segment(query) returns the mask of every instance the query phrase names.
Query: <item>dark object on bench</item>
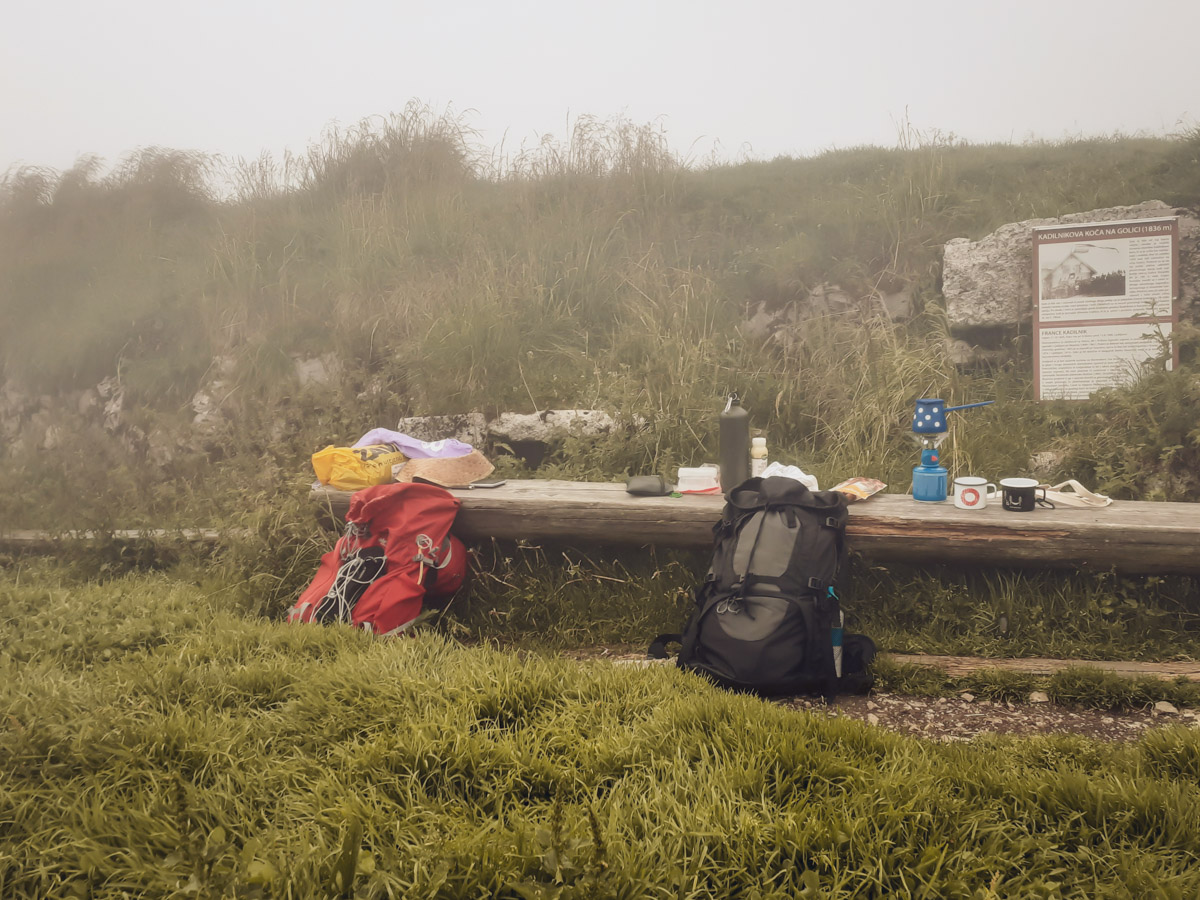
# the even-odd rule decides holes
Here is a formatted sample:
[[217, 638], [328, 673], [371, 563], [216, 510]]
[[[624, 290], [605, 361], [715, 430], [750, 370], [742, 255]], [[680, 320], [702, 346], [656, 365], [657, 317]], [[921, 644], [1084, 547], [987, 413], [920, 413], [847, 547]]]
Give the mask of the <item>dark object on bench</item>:
[[626, 482], [626, 492], [631, 495], [646, 496], [663, 496], [671, 493], [672, 487], [662, 475], [641, 475], [629, 477]]

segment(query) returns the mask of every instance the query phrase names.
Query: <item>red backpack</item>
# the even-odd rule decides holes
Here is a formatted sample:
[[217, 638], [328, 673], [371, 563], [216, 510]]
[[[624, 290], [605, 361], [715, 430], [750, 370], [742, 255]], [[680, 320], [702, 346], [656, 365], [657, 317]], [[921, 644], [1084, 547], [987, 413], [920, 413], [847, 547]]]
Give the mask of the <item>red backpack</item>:
[[300, 596], [287, 618], [291, 622], [347, 622], [375, 634], [388, 635], [405, 631], [421, 613], [426, 598], [447, 598], [462, 585], [466, 571], [466, 550], [460, 540], [449, 532], [461, 502], [443, 488], [417, 482], [373, 486], [356, 492], [350, 500], [346, 532], [322, 559], [315, 578]]

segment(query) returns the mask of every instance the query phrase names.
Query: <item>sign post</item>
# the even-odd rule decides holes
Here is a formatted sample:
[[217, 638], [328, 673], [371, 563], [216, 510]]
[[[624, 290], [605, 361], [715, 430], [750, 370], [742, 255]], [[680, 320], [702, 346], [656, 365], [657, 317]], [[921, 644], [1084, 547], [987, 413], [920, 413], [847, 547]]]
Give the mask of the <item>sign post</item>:
[[1038, 400], [1085, 399], [1096, 390], [1132, 383], [1147, 362], [1169, 356], [1168, 366], [1177, 361], [1178, 351], [1170, 337], [1178, 316], [1178, 218], [1165, 218], [1033, 228], [1034, 376]]

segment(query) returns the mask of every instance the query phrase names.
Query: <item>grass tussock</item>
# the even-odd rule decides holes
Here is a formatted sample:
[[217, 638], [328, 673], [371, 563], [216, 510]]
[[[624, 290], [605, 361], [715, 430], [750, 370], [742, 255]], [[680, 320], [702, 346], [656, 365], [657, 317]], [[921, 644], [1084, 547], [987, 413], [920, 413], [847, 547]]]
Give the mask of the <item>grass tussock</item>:
[[1192, 896], [1200, 887], [1194, 859], [1200, 848], [1200, 743], [1194, 729], [1163, 729], [1130, 746], [1096, 744], [1074, 738], [986, 739], [970, 745], [933, 745], [720, 692], [671, 668], [640, 670], [465, 648], [437, 636], [377, 642], [346, 629], [293, 627], [246, 620], [221, 597], [161, 576], [133, 576], [102, 587], [5, 578], [0, 595], [5, 640], [0, 651], [0, 888], [5, 897], [238, 896], [570, 897], [1021, 896]]

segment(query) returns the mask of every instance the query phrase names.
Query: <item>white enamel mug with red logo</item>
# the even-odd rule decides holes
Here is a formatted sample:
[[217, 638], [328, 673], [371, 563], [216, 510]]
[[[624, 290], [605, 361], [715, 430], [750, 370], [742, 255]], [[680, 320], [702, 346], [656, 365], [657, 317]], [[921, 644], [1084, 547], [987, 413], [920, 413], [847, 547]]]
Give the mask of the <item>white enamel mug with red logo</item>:
[[989, 499], [997, 497], [997, 485], [987, 482], [986, 478], [971, 476], [965, 476], [954, 479], [954, 504], [958, 509], [973, 510], [986, 508]]

